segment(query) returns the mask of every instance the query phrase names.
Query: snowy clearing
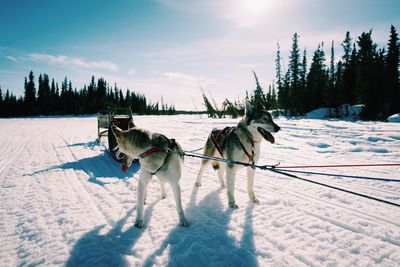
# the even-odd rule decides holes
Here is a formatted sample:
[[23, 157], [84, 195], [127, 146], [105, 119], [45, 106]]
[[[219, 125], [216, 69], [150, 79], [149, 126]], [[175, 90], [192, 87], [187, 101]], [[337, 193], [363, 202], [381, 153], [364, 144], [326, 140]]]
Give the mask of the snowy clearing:
[[[186, 157], [181, 182], [183, 203], [186, 215], [192, 225], [187, 228], [179, 227], [171, 189], [167, 187], [167, 199], [160, 200], [159, 182], [155, 177], [148, 186], [148, 203], [145, 207], [145, 229], [134, 228], [138, 170], [131, 167], [127, 174], [121, 172], [120, 167], [96, 142], [97, 122], [95, 117], [60, 118], [0, 119], [0, 146], [0, 266], [42, 265], [93, 266], [97, 265], [110, 266], [132, 265], [139, 266], [291, 266], [400, 266], [400, 208], [257, 169], [255, 180], [255, 193], [261, 204], [249, 203], [246, 188], [245, 169], [238, 172], [235, 194], [239, 210], [228, 209], [226, 191], [219, 187], [217, 176], [210, 166], [205, 173], [202, 187], [195, 189], [194, 184], [200, 163], [198, 159]], [[350, 122], [330, 120], [299, 120], [277, 119], [277, 124], [283, 129], [275, 136], [276, 144], [262, 143], [260, 164], [274, 164], [279, 162], [283, 165], [398, 163], [400, 156], [400, 125], [396, 123], [366, 122]], [[137, 126], [175, 138], [186, 151], [202, 147], [212, 128], [235, 125], [238, 120], [228, 119], [215, 120], [196, 116], [143, 116], [134, 118]], [[300, 175], [306, 177], [400, 204], [400, 183]], [[318, 170], [346, 174], [400, 179], [400, 167], [364, 167], [344, 169]]]

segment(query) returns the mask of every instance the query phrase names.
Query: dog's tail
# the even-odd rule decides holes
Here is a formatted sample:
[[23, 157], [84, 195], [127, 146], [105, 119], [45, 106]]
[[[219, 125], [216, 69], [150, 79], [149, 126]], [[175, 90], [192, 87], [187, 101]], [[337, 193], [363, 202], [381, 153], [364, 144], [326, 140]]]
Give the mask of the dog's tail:
[[122, 132], [122, 129], [121, 129], [115, 125], [112, 125], [111, 128], [112, 131], [117, 138], [121, 136]]

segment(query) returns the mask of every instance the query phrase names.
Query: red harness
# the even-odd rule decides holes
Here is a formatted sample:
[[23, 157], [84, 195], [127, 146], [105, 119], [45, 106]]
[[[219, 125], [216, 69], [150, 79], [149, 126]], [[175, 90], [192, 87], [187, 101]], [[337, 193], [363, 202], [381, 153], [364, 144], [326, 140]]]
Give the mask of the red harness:
[[221, 156], [223, 157], [223, 148], [227, 142], [228, 138], [231, 134], [235, 135], [238, 139], [241, 147], [244, 152], [247, 156], [250, 162], [253, 164], [255, 163], [254, 160], [255, 152], [254, 150], [255, 142], [253, 139], [249, 138], [249, 140], [251, 144], [251, 153], [249, 153], [234, 131], [235, 131], [236, 127], [227, 127], [222, 130], [215, 129], [211, 132], [210, 137], [210, 139], [218, 151]]
[[144, 158], [151, 155], [152, 154], [156, 152], [167, 152], [170, 150], [164, 147], [158, 146], [154, 146], [156, 147], [153, 147], [147, 150], [139, 155], [140, 158]]

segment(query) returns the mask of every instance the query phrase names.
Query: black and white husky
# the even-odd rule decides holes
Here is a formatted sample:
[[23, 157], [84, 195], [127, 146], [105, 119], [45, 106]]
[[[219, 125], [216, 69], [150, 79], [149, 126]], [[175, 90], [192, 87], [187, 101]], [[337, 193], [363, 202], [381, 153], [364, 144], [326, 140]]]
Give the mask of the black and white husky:
[[117, 140], [119, 152], [125, 153], [123, 165], [129, 166], [133, 159], [138, 158], [141, 166], [140, 171], [138, 185], [137, 214], [135, 225], [140, 228], [144, 226], [143, 215], [143, 208], [146, 197], [147, 190], [147, 186], [153, 175], [155, 175], [160, 179], [161, 185], [161, 199], [166, 197], [164, 185], [166, 182], [170, 184], [175, 197], [177, 211], [179, 219], [179, 225], [184, 226], [190, 226], [184, 215], [181, 200], [181, 190], [179, 182], [181, 176], [182, 154], [182, 149], [173, 139], [169, 139], [162, 134], [152, 133], [135, 127], [125, 131], [113, 125], [112, 130]]
[[[263, 138], [272, 143], [275, 141], [271, 132], [277, 133], [281, 128], [273, 121], [272, 115], [260, 105], [253, 105], [247, 102], [245, 114], [244, 118], [234, 127], [227, 127], [222, 130], [218, 129], [214, 129], [209, 136], [204, 147], [204, 155], [209, 156], [222, 157], [229, 160], [244, 162], [253, 164], [257, 164], [260, 156], [260, 144]], [[218, 176], [221, 186], [225, 188], [224, 177], [226, 171], [226, 180], [228, 201], [230, 208], [238, 208], [235, 202], [234, 193], [235, 181], [235, 177], [238, 170], [242, 166], [230, 163], [224, 163], [213, 161], [212, 164], [213, 168], [218, 171]], [[255, 170], [251, 167], [247, 167], [247, 189], [250, 200], [255, 203], [259, 202], [255, 196], [253, 188]], [[195, 185], [200, 187], [203, 173], [210, 160], [202, 159], [201, 166]]]

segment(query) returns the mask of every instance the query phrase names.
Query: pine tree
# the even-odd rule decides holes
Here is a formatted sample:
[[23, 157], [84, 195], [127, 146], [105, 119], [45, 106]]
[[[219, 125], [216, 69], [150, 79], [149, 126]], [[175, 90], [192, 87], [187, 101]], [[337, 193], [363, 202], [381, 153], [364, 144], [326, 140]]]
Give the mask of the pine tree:
[[339, 102], [342, 104], [356, 104], [355, 90], [356, 84], [356, 70], [358, 63], [357, 51], [354, 44], [352, 43], [352, 39], [349, 32], [346, 32], [346, 35], [342, 45], [344, 52], [342, 57], [343, 65], [341, 82], [342, 80], [341, 90], [339, 93], [341, 99]]
[[332, 41], [331, 50], [330, 64], [328, 78], [328, 85], [326, 89], [326, 92], [324, 97], [325, 99], [324, 101], [327, 106], [332, 108], [334, 107], [338, 107], [338, 101], [339, 103], [338, 95], [336, 91], [336, 75], [335, 66], [334, 45], [334, 41]]
[[305, 113], [305, 109], [304, 104], [305, 99], [307, 92], [306, 94], [307, 74], [307, 52], [305, 48], [303, 51], [303, 57], [302, 62], [300, 68], [300, 83], [298, 95], [298, 99], [299, 103], [298, 107], [298, 111], [300, 114], [304, 114]]
[[306, 112], [308, 112], [314, 109], [322, 107], [324, 103], [323, 98], [324, 93], [328, 85], [328, 77], [326, 69], [325, 60], [325, 54], [323, 48], [323, 43], [317, 46], [318, 47], [313, 56], [312, 61], [309, 72], [307, 76], [307, 84], [306, 95], [304, 103], [305, 108]]
[[391, 24], [390, 37], [388, 44], [388, 51], [386, 57], [386, 68], [387, 94], [387, 98], [385, 102], [389, 105], [389, 113], [395, 113], [400, 112], [400, 87], [399, 74], [400, 46], [398, 34], [395, 27]]
[[25, 113], [30, 115], [34, 115], [36, 111], [35, 112], [36, 104], [36, 92], [34, 79], [34, 75], [32, 71], [31, 70], [28, 77], [29, 81], [25, 78], [24, 86], [25, 90], [24, 94], [25, 104], [26, 109]]
[[299, 80], [300, 82], [300, 52], [298, 44], [298, 36], [296, 32], [292, 39], [293, 43], [292, 44], [292, 48], [290, 52], [288, 70], [290, 74], [290, 84], [289, 101], [292, 114], [298, 114], [301, 105], [299, 97], [300, 85]]
[[276, 73], [277, 85], [277, 89], [280, 90], [282, 86], [282, 77], [281, 64], [280, 47], [279, 42], [277, 43], [277, 47], [276, 62]]
[[44, 104], [44, 90], [42, 74], [39, 74], [38, 83], [37, 101], [40, 112], [41, 113], [43, 112]]
[[0, 85], [0, 116], [4, 116], [6, 112], [4, 108], [3, 101], [3, 95], [2, 90]]
[[254, 104], [260, 104], [264, 106], [265, 107], [266, 102], [266, 98], [262, 88], [260, 84], [257, 76], [255, 72], [253, 70], [253, 74], [256, 82], [256, 89], [254, 90], [254, 94], [251, 102]]
[[378, 112], [379, 107], [379, 103], [376, 101], [379, 96], [378, 90], [376, 90], [377, 81], [376, 81], [374, 76], [375, 72], [375, 66], [376, 44], [374, 44], [371, 37], [372, 31], [367, 32], [369, 33], [362, 33], [358, 38], [357, 45], [358, 43], [359, 49], [358, 53], [359, 63], [357, 70], [356, 91], [358, 103], [365, 104], [366, 106], [363, 113], [364, 118], [368, 119], [372, 119]]
[[350, 32], [348, 31], [347, 30], [346, 35], [344, 41], [343, 40], [342, 45], [344, 52], [344, 53], [342, 57], [343, 63], [345, 67], [348, 66], [351, 57], [352, 49], [352, 39], [350, 36]]

